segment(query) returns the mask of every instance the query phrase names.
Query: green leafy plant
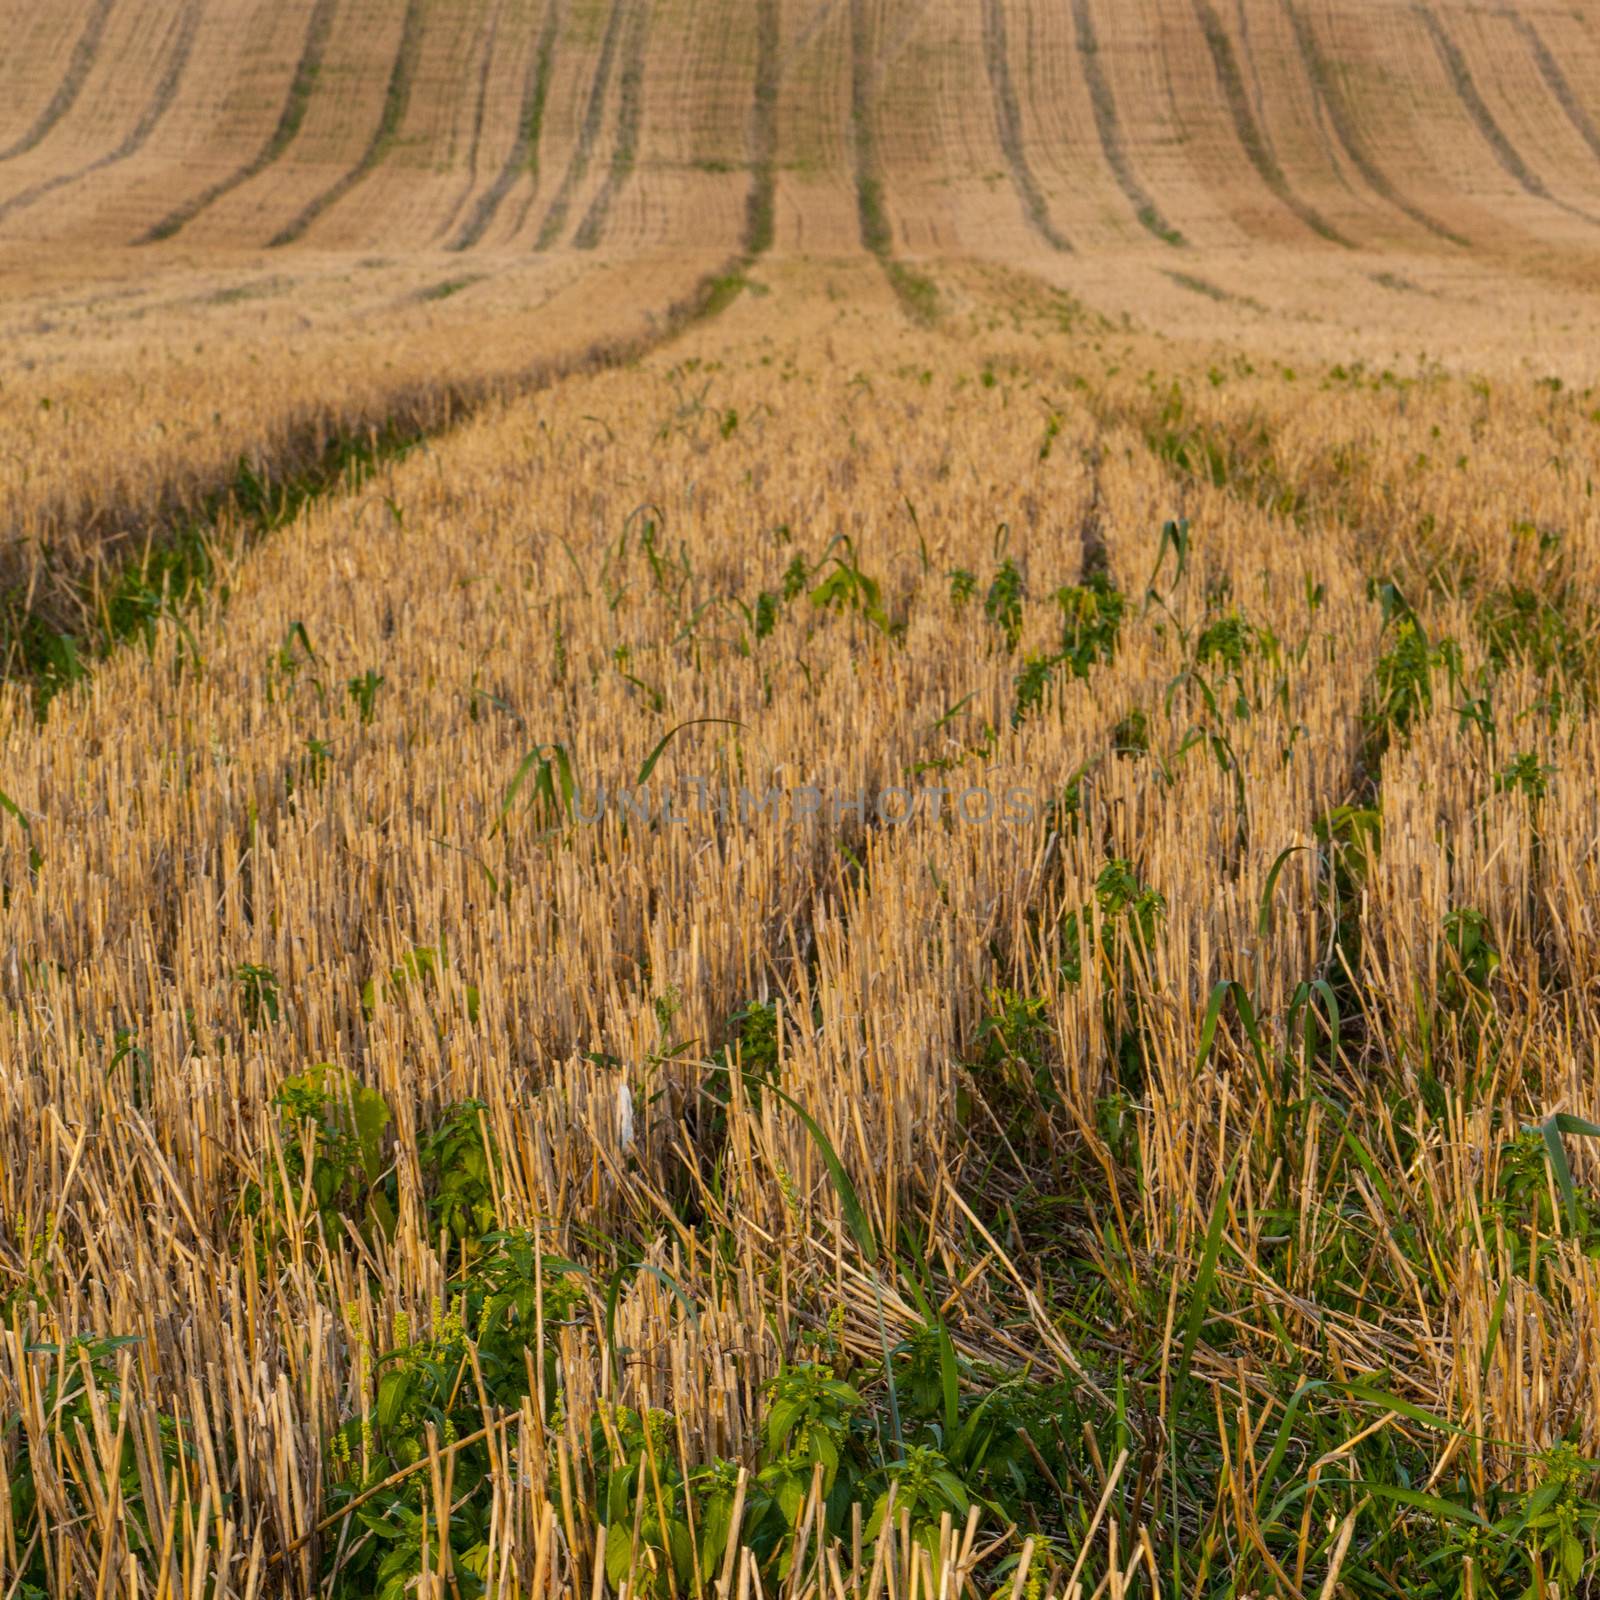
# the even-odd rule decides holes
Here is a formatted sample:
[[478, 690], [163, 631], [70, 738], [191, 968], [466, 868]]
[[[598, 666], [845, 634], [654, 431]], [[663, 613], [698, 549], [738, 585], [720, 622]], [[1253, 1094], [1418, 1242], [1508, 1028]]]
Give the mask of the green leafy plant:
[[449, 1105], [436, 1125], [419, 1140], [419, 1155], [431, 1234], [444, 1228], [458, 1242], [476, 1242], [492, 1230], [495, 1222], [496, 1147], [486, 1123], [489, 1108], [482, 1100], [470, 1099]]
[[247, 1028], [258, 1028], [268, 1023], [278, 1023], [281, 1014], [279, 982], [273, 970], [264, 966], [245, 964], [236, 969], [235, 977], [240, 989], [243, 1014]]
[[1164, 897], [1137, 877], [1127, 859], [1115, 858], [1107, 862], [1096, 879], [1093, 904], [1068, 912], [1062, 926], [1060, 969], [1067, 983], [1082, 982], [1085, 948], [1098, 908], [1101, 933], [1098, 954], [1109, 979], [1119, 967], [1126, 941], [1149, 950], [1167, 908]]
[[833, 555], [833, 570], [810, 593], [811, 604], [819, 610], [848, 611], [858, 614], [887, 636], [895, 632], [883, 604], [880, 585], [855, 564], [853, 551], [847, 544], [846, 555]]
[[1052, 1079], [1049, 1062], [1054, 1026], [1045, 997], [1025, 996], [1005, 987], [992, 988], [975, 1036], [976, 1068], [991, 1081], [1010, 1084], [1014, 1088], [1032, 1089], [1048, 1103], [1060, 1103]]
[[347, 683], [347, 694], [357, 708], [362, 725], [370, 724], [373, 719], [376, 694], [385, 681], [384, 677], [369, 669], [362, 676], [350, 678]]
[[1008, 652], [1015, 649], [1022, 633], [1024, 586], [1021, 574], [1013, 562], [1006, 558], [999, 567], [985, 597], [984, 612], [990, 623], [1003, 634]]
[[1378, 662], [1365, 716], [1370, 740], [1378, 755], [1394, 737], [1406, 737], [1419, 717], [1431, 711], [1435, 703], [1435, 677], [1443, 675], [1452, 691], [1459, 687], [1463, 671], [1460, 647], [1449, 637], [1431, 640], [1413, 611], [1391, 584], [1379, 590], [1386, 609], [1389, 646]]
[[848, 1505], [856, 1498], [857, 1459], [851, 1448], [854, 1422], [864, 1403], [858, 1391], [821, 1364], [804, 1362], [785, 1367], [769, 1384], [763, 1433], [764, 1445], [757, 1483], [789, 1532], [797, 1528], [817, 1467], [821, 1467], [821, 1485], [827, 1526], [831, 1531], [841, 1528]]
[[[489, 1547], [493, 1476], [498, 1458], [489, 1436], [502, 1418], [516, 1413], [537, 1380], [543, 1384], [545, 1417], [553, 1417], [560, 1402], [552, 1328], [573, 1315], [583, 1300], [580, 1269], [572, 1262], [539, 1254], [525, 1233], [485, 1236], [485, 1249], [446, 1312], [436, 1308], [433, 1333], [412, 1342], [407, 1324], [397, 1319], [395, 1347], [375, 1362], [376, 1393], [372, 1403], [340, 1426], [329, 1441], [326, 1505], [337, 1532], [324, 1542], [324, 1582], [332, 1600], [400, 1600], [413, 1590], [421, 1571], [452, 1571], [452, 1587], [466, 1600], [482, 1595]], [[431, 1444], [451, 1446], [451, 1510], [447, 1539], [441, 1537], [424, 1471]], [[528, 1358], [543, 1339], [545, 1356], [542, 1368]]]
[[922, 1545], [937, 1568], [942, 1517], [948, 1513], [958, 1525], [966, 1517], [971, 1501], [965, 1486], [942, 1454], [931, 1446], [909, 1445], [903, 1457], [887, 1469], [888, 1484], [875, 1501], [865, 1535], [874, 1539], [882, 1530], [892, 1507], [896, 1518], [904, 1513], [909, 1519], [913, 1539]]
[[1095, 665], [1113, 660], [1126, 607], [1125, 598], [1103, 571], [1095, 571], [1080, 585], [1065, 585], [1054, 596], [1064, 616], [1060, 648], [1051, 655], [1028, 658], [1016, 679], [1013, 724], [1019, 724], [1042, 703], [1046, 689], [1058, 670], [1076, 679], [1086, 679]]
[[[601, 1518], [607, 1531], [606, 1576], [618, 1592], [631, 1580], [629, 1592], [654, 1597], [691, 1593], [696, 1575], [696, 1554], [685, 1502], [693, 1495], [675, 1455], [671, 1417], [663, 1410], [651, 1409], [641, 1413], [617, 1404], [603, 1409], [594, 1420], [592, 1446], [602, 1491]], [[713, 1552], [703, 1547], [700, 1559], [709, 1564]]]
[[[408, 950], [381, 981], [376, 978], [369, 979], [361, 991], [362, 1009], [370, 1020], [381, 1001], [397, 1002], [408, 989], [437, 986], [441, 973], [448, 967], [448, 949], [442, 941], [436, 946], [415, 946]], [[475, 1023], [479, 1016], [481, 997], [477, 987], [469, 983], [463, 986], [468, 1021]]]
[[1539, 801], [1547, 797], [1550, 778], [1558, 771], [1555, 766], [1540, 762], [1533, 752], [1521, 752], [1494, 776], [1494, 789], [1496, 793], [1520, 793], [1531, 801]]
[[365, 1229], [391, 1235], [395, 1225], [392, 1176], [384, 1165], [384, 1140], [392, 1112], [380, 1093], [363, 1085], [341, 1066], [325, 1063], [285, 1080], [272, 1101], [280, 1121], [276, 1148], [265, 1158], [263, 1176], [247, 1188], [243, 1198], [244, 1214], [257, 1220], [266, 1243], [278, 1237], [287, 1219], [314, 1216], [328, 1241], [339, 1238], [346, 1217]]
[[1501, 964], [1501, 958], [1491, 940], [1488, 919], [1481, 913], [1470, 908], [1452, 911], [1443, 919], [1442, 940], [1444, 959], [1440, 998], [1445, 1007], [1456, 1014], [1481, 1019], [1491, 1008], [1490, 985]]

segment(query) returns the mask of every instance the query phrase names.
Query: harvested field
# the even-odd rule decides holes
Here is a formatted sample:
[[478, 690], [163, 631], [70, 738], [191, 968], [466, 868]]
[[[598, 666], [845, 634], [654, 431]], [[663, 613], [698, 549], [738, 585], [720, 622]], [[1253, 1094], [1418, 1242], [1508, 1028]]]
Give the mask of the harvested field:
[[1540, 0], [1070, 0], [67, 0], [0, 0], [0, 1346], [0, 1597], [756, 1600], [1588, 1596], [1600, 1580], [1600, 405], [1592, 373], [1600, 289], [1599, 44], [1591, 18]]

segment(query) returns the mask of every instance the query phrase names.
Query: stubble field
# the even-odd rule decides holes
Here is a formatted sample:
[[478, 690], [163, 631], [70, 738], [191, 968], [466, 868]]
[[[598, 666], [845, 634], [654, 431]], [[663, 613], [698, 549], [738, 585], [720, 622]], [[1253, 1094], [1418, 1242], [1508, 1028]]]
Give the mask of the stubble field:
[[0, 1596], [689, 1597], [1585, 1596], [1600, 1574], [1600, 530], [1594, 506], [1600, 34], [1573, 9], [1265, 0], [651, 0], [82, 0], [0, 8], [0, 1264]]

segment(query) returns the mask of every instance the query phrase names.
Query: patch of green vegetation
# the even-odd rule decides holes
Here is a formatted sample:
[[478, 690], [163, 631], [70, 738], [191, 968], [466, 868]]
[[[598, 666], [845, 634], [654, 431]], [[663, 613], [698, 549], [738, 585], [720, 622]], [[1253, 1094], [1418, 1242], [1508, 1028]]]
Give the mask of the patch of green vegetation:
[[395, 1225], [395, 1180], [385, 1161], [385, 1136], [392, 1114], [384, 1097], [336, 1065], [325, 1063], [285, 1080], [271, 1101], [279, 1120], [273, 1148], [264, 1155], [261, 1177], [247, 1186], [240, 1203], [262, 1246], [270, 1248], [311, 1226], [331, 1243], [342, 1238], [346, 1218], [368, 1236], [392, 1236]]
[[1048, 656], [1030, 657], [1014, 680], [1013, 725], [1019, 725], [1040, 706], [1058, 670], [1078, 679], [1086, 679], [1095, 664], [1113, 660], [1127, 600], [1103, 571], [1094, 571], [1082, 585], [1067, 585], [1058, 590], [1055, 598], [1064, 615], [1060, 649]]
[[1526, 587], [1514, 586], [1485, 594], [1475, 609], [1474, 626], [1497, 672], [1517, 662], [1525, 662], [1555, 686], [1587, 696], [1600, 659], [1595, 642], [1600, 625], [1600, 611], [1591, 603], [1583, 608], [1583, 621], [1576, 623], [1566, 614], [1569, 609], [1578, 609], [1574, 598], [1564, 607]]
[[1374, 762], [1393, 739], [1407, 737], [1418, 718], [1432, 710], [1436, 699], [1436, 679], [1443, 677], [1447, 690], [1453, 693], [1461, 687], [1463, 668], [1460, 647], [1449, 636], [1431, 640], [1414, 612], [1393, 584], [1373, 585], [1385, 608], [1387, 647], [1378, 661], [1364, 716], [1368, 732], [1369, 749]]
[[923, 326], [932, 326], [938, 321], [940, 314], [940, 295], [937, 285], [931, 277], [913, 270], [902, 262], [888, 259], [884, 264], [886, 276], [903, 310], [912, 321]]
[[475, 1245], [496, 1228], [496, 1194], [499, 1153], [487, 1122], [489, 1108], [482, 1100], [470, 1099], [449, 1105], [433, 1128], [418, 1139], [418, 1150], [430, 1236], [436, 1239], [442, 1230], [460, 1244]]
[[984, 613], [991, 625], [1002, 633], [1008, 653], [1014, 651], [1021, 635], [1023, 623], [1024, 586], [1021, 574], [1013, 562], [1006, 558], [997, 570], [984, 601]]
[[749, 287], [749, 282], [743, 271], [735, 271], [714, 276], [708, 280], [700, 302], [699, 315], [708, 318], [720, 314]]
[[[531, 1397], [552, 1420], [559, 1397], [555, 1328], [582, 1304], [581, 1270], [568, 1261], [539, 1254], [526, 1233], [485, 1236], [481, 1255], [428, 1336], [412, 1341], [408, 1325], [397, 1316], [393, 1348], [376, 1358], [361, 1352], [362, 1410], [335, 1430], [327, 1449], [326, 1511], [339, 1519], [340, 1536], [323, 1542], [322, 1584], [335, 1600], [404, 1600], [424, 1571], [451, 1570], [462, 1600], [483, 1596], [490, 1544], [494, 1476], [500, 1460], [493, 1436]], [[440, 1445], [449, 1445], [452, 1495], [447, 1562], [424, 1469]], [[542, 1344], [543, 1366], [531, 1359]]]
[[1253, 297], [1232, 292], [1194, 274], [1182, 271], [1163, 269], [1164, 275], [1180, 287], [1219, 303], [1240, 305], [1265, 314], [1267, 308]]
[[[97, 592], [97, 626], [87, 638], [53, 624], [50, 616], [28, 607], [24, 594], [13, 594], [0, 609], [0, 651], [12, 672], [32, 681], [36, 716], [42, 723], [55, 696], [87, 680], [96, 664], [124, 642], [139, 640], [153, 651], [159, 624], [165, 621], [181, 635], [184, 662], [199, 668], [199, 646], [183, 617], [209, 595], [223, 570], [223, 550], [247, 545], [292, 521], [306, 505], [339, 487], [354, 489], [369, 481], [381, 465], [402, 459], [427, 436], [424, 426], [392, 421], [379, 428], [336, 434], [312, 460], [274, 475], [241, 456], [230, 481], [207, 497], [195, 515], [182, 521], [162, 542], [152, 542], [109, 576], [101, 576]], [[291, 444], [289, 459], [304, 459], [301, 451]], [[230, 598], [225, 587], [218, 596], [224, 606]]]
[[[147, 1428], [139, 1405], [124, 1391], [122, 1353], [144, 1342], [137, 1335], [73, 1339], [63, 1345], [40, 1343], [29, 1346], [30, 1381], [37, 1386], [35, 1413], [44, 1419], [44, 1434], [34, 1436], [19, 1413], [0, 1421], [0, 1450], [5, 1452], [9, 1504], [4, 1507], [15, 1546], [6, 1581], [17, 1600], [43, 1600], [60, 1593], [55, 1565], [45, 1547], [45, 1527], [63, 1514], [89, 1523], [105, 1504], [115, 1504], [126, 1537], [133, 1579], [155, 1586], [162, 1572], [161, 1525], [149, 1495], [150, 1481], [141, 1467], [154, 1467], [160, 1479], [176, 1484], [180, 1516], [187, 1500], [184, 1490], [196, 1451], [172, 1414], [158, 1411]], [[141, 1463], [141, 1447], [155, 1446]]]
[[479, 273], [466, 275], [446, 280], [418, 291], [416, 298], [423, 303], [443, 301], [484, 280], [487, 275]]
[[829, 557], [833, 570], [810, 592], [810, 601], [813, 607], [823, 611], [844, 611], [858, 614], [887, 636], [896, 637], [903, 631], [903, 625], [891, 623], [883, 604], [880, 583], [860, 569], [856, 562], [853, 546], [846, 540], [844, 555], [835, 554]]

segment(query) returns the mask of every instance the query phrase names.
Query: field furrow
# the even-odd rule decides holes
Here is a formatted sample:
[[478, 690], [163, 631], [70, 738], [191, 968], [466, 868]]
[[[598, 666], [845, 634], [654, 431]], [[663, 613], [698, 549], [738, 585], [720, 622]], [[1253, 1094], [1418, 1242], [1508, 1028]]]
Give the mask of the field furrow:
[[201, 20], [203, 0], [189, 0], [173, 18], [165, 61], [153, 90], [132, 128], [114, 148], [83, 166], [44, 179], [0, 202], [0, 225], [16, 213], [62, 190], [132, 158], [142, 149], [172, 105], [195, 43]]
[[1073, 0], [1073, 23], [1076, 48], [1089, 93], [1101, 155], [1131, 207], [1140, 226], [1164, 243], [1180, 246], [1185, 242], [1181, 233], [1168, 222], [1135, 173], [1126, 151], [1113, 88], [1100, 60], [1100, 46], [1088, 0]]
[[1375, 156], [1346, 98], [1340, 71], [1323, 54], [1312, 26], [1298, 0], [1282, 0], [1304, 69], [1326, 114], [1341, 150], [1365, 183], [1382, 199], [1428, 233], [1450, 244], [1466, 247], [1468, 242], [1398, 188]]
[[618, 82], [619, 106], [613, 151], [603, 184], [573, 236], [574, 247], [593, 250], [603, 239], [609, 215], [620, 193], [632, 176], [638, 157], [644, 93], [645, 53], [650, 27], [650, 10], [638, 5], [627, 19], [626, 33], [622, 46], [622, 64]]
[[504, 203], [518, 185], [525, 181], [531, 191], [524, 205], [530, 205], [537, 198], [541, 174], [540, 144], [545, 110], [549, 94], [554, 52], [562, 15], [562, 0], [545, 0], [535, 47], [527, 67], [521, 99], [517, 113], [515, 138], [493, 183], [488, 186], [473, 206], [468, 219], [451, 244], [452, 250], [470, 249], [484, 240]]
[[310, 99], [317, 84], [339, 0], [317, 0], [307, 20], [301, 51], [277, 122], [270, 137], [250, 161], [167, 214], [149, 230], [141, 242], [152, 243], [174, 237], [209, 207], [271, 167], [292, 145], [303, 124]]
[[375, 171], [388, 156], [398, 136], [410, 102], [411, 88], [421, 48], [424, 13], [423, 0], [408, 0], [394, 60], [377, 127], [356, 164], [336, 182], [310, 200], [299, 213], [270, 239], [270, 246], [281, 247], [299, 240], [324, 212], [335, 205]]
[[1210, 0], [1193, 0], [1194, 8], [1240, 145], [1265, 186], [1314, 234], [1331, 243], [1351, 248], [1351, 242], [1328, 220], [1293, 190], [1250, 104], [1233, 43]]
[[0, 1600], [1584, 1600], [1600, 1581], [1600, 512], [1596, 511], [1600, 32], [1584, 7], [1547, 0], [0, 0]]
[[1491, 150], [1498, 164], [1527, 194], [1563, 207], [1581, 217], [1586, 214], [1553, 197], [1543, 182], [1529, 167], [1507, 136], [1483, 99], [1462, 51], [1445, 26], [1429, 7], [1418, 5], [1413, 12], [1427, 31], [1442, 64], [1469, 120]]
[[[10, 161], [33, 150], [70, 111], [82, 92], [100, 50], [113, 0], [93, 0], [87, 16], [73, 44], [71, 54], [49, 100], [31, 124], [17, 137], [0, 149], [0, 162]], [[36, 40], [23, 41], [14, 33], [12, 59], [18, 62], [37, 63], [41, 55], [50, 60], [48, 49]]]
[[543, 215], [534, 247], [541, 251], [549, 249], [560, 240], [566, 228], [575, 197], [586, 176], [601, 136], [613, 67], [627, 17], [624, 0], [613, 0], [606, 22], [592, 81], [589, 85], [575, 142], [560, 183]]
[[1506, 13], [1537, 63], [1541, 75], [1564, 115], [1596, 158], [1600, 160], [1600, 129], [1581, 100], [1559, 61], [1536, 26], [1528, 18], [1512, 13]]

